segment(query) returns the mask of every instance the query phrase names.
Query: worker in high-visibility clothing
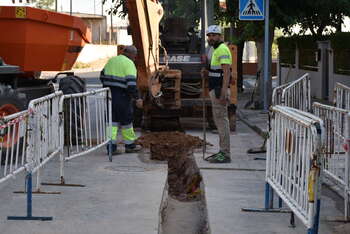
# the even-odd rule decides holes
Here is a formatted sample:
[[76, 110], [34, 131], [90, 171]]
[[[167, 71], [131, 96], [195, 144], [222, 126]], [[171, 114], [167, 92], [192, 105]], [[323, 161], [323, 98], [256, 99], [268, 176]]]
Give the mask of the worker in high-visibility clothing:
[[122, 53], [120, 55], [110, 58], [101, 73], [100, 79], [104, 87], [108, 87], [111, 89], [112, 97], [112, 154], [117, 154], [117, 143], [118, 129], [120, 128], [124, 143], [125, 143], [125, 152], [128, 153], [138, 152], [141, 148], [141, 146], [135, 144], [136, 136], [133, 127], [133, 106], [132, 99], [136, 100], [136, 105], [138, 108], [142, 108], [144, 102], [139, 97], [139, 95], [136, 83], [137, 73], [136, 67], [134, 63], [137, 55], [137, 50], [135, 46], [126, 46]]
[[210, 25], [207, 30], [207, 37], [208, 43], [214, 49], [211, 55], [209, 67], [207, 72], [209, 79], [209, 95], [211, 100], [213, 116], [215, 124], [217, 127], [219, 135], [219, 139], [220, 151], [205, 159], [211, 163], [231, 163], [230, 146], [230, 132], [228, 114], [228, 106], [230, 98], [230, 91], [229, 86], [230, 82], [232, 58], [230, 50], [227, 45], [223, 41], [221, 27], [218, 25]]

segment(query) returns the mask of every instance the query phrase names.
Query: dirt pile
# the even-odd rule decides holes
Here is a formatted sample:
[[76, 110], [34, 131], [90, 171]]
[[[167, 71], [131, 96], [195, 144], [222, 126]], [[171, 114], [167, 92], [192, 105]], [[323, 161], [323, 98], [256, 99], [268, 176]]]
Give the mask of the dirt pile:
[[171, 157], [175, 157], [179, 152], [179, 150], [188, 152], [194, 150], [192, 149], [203, 147], [204, 141], [198, 137], [193, 136], [180, 132], [174, 131], [176, 132], [155, 132], [147, 134], [138, 138], [137, 143], [141, 145], [145, 148], [150, 148], [151, 154], [151, 159], [156, 160], [166, 160]]
[[202, 180], [202, 177], [196, 164], [193, 154], [193, 149], [203, 146], [204, 141], [198, 137], [185, 134], [181, 132], [154, 132], [140, 137], [137, 142], [146, 148], [150, 148], [151, 154], [151, 159], [162, 160], [167, 160], [168, 164], [168, 191], [170, 196], [180, 201], [186, 201], [201, 200], [201, 193], [200, 184]]

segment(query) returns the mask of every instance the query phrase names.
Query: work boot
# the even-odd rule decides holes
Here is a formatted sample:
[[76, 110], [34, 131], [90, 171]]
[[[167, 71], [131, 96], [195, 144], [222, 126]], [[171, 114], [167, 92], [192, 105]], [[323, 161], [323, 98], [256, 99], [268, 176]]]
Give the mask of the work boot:
[[[111, 149], [112, 147], [112, 155], [116, 155], [120, 153], [117, 151], [117, 145], [116, 144], [112, 144]], [[110, 145], [108, 143], [106, 147], [107, 147], [107, 153], [109, 156], [109, 149]]]
[[137, 145], [133, 143], [134, 144], [126, 144], [125, 147], [125, 153], [134, 153], [138, 152], [143, 148], [139, 145]]
[[220, 152], [217, 153], [205, 159], [207, 161], [210, 163], [229, 163], [231, 162], [231, 158], [224, 153], [220, 151]]

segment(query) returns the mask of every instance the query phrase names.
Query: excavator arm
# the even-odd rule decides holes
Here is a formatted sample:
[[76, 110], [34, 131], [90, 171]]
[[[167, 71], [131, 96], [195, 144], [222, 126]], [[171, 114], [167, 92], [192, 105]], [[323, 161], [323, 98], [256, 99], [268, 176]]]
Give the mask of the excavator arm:
[[138, 86], [142, 91], [149, 90], [150, 80], [153, 76], [154, 77], [159, 68], [159, 46], [160, 42], [159, 35], [159, 24], [163, 14], [163, 9], [160, 3], [156, 0], [128, 0], [127, 2], [129, 21], [131, 27], [133, 42], [138, 50], [138, 55], [136, 63], [138, 72]]

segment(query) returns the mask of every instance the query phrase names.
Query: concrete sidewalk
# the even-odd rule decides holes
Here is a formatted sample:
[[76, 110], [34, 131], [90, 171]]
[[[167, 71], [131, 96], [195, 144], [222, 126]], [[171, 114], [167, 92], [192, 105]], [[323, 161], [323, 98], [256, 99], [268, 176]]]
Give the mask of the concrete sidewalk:
[[[210, 164], [203, 160], [201, 151], [195, 154], [204, 181], [209, 223], [212, 234], [239, 234], [243, 233], [248, 234], [270, 234], [274, 233], [293, 234], [306, 233], [306, 228], [296, 216], [296, 228], [290, 228], [290, 214], [256, 213], [250, 213], [242, 212], [240, 208], [263, 208], [264, 204], [265, 168], [265, 161], [253, 159], [257, 158], [261, 159], [265, 157], [265, 154], [247, 154], [248, 149], [262, 146], [263, 139], [266, 135], [268, 123], [268, 115], [260, 110], [243, 109], [243, 105], [249, 100], [250, 92], [239, 95], [238, 112], [237, 131], [231, 135], [231, 153], [232, 162], [229, 164]], [[321, 215], [319, 233], [324, 234], [350, 233], [350, 224], [331, 222], [327, 221], [343, 216], [343, 200], [327, 187], [323, 187], [322, 192]], [[209, 140], [215, 147], [209, 147], [206, 156], [218, 151], [218, 136], [216, 135]]]
[[[21, 216], [26, 214], [26, 196], [22, 194], [12, 194], [13, 191], [23, 190], [24, 178], [20, 176], [0, 189], [1, 202], [0, 207], [0, 234], [96, 234], [100, 233], [109, 234], [158, 234], [158, 212], [167, 175], [167, 167], [163, 164], [152, 164], [142, 163], [137, 154], [125, 154], [113, 157], [113, 162], [109, 162], [104, 149], [102, 149], [88, 155], [78, 158], [66, 163], [65, 172], [66, 183], [83, 184], [87, 186], [82, 188], [73, 187], [43, 186], [41, 191], [60, 191], [60, 195], [33, 195], [33, 216], [53, 216], [53, 221], [42, 222], [38, 221], [8, 221], [6, 216]], [[59, 177], [59, 162], [57, 160], [48, 163], [41, 177], [44, 181], [57, 182]]]

